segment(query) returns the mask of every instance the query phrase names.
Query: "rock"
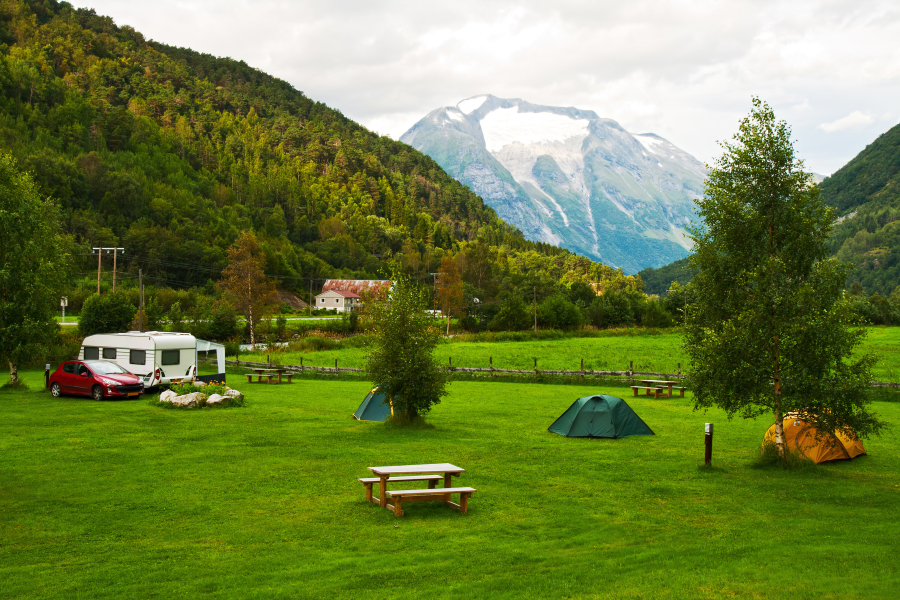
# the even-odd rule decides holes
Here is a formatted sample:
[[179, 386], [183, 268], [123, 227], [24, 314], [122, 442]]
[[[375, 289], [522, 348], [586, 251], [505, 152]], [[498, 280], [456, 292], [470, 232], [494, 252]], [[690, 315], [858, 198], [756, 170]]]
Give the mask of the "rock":
[[217, 394], [212, 394], [206, 401], [206, 406], [218, 406], [222, 404], [225, 400], [230, 400], [230, 396], [224, 396]]
[[243, 399], [244, 395], [240, 392], [231, 388], [227, 388], [224, 394], [224, 395], [237, 399]]
[[207, 397], [205, 394], [198, 392], [194, 392], [194, 393], [178, 396], [172, 399], [171, 403], [178, 406], [192, 408], [199, 406]]
[[207, 383], [202, 381], [197, 381], [193, 382], [193, 385], [197, 387], [203, 387], [207, 385]]
[[174, 391], [170, 390], [166, 390], [161, 393], [159, 398], [160, 402], [171, 402], [173, 398], [177, 397], [177, 395]]

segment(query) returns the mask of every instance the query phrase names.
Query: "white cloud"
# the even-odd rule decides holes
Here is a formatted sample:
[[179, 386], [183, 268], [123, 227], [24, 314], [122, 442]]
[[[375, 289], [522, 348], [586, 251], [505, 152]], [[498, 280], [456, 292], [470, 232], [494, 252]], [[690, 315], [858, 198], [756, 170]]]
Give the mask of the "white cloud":
[[624, 3], [619, 0], [559, 0], [551, 5], [537, 0], [458, 0], [452, 3], [394, 0], [323, 2], [316, 0], [243, 0], [91, 0], [92, 8], [159, 41], [242, 60], [287, 81], [312, 98], [324, 102], [373, 130], [397, 137], [429, 111], [480, 94], [523, 98], [535, 103], [591, 109], [636, 133], [655, 132], [707, 162], [721, 151], [715, 141], [731, 138], [755, 94], [771, 103], [777, 115], [791, 123], [800, 153], [815, 172], [831, 173], [872, 141], [872, 130], [848, 127], [829, 132], [819, 126], [839, 114], [880, 115], [894, 110], [900, 89], [900, 5], [889, 0], [874, 0], [861, 4], [856, 0], [732, 0], [728, 2], [640, 0]]
[[857, 110], [842, 118], [826, 123], [819, 124], [819, 128], [829, 133], [844, 130], [861, 128], [874, 122], [874, 118]]

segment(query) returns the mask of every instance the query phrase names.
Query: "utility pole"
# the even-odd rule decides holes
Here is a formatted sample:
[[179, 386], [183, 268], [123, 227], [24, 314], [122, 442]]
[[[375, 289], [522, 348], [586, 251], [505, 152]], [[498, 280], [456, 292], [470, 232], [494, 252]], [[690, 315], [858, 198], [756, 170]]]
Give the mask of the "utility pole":
[[311, 293], [312, 283], [312, 279], [310, 279], [309, 282], [308, 306], [308, 311], [310, 318], [311, 316], [311, 307], [313, 302], [313, 298]]
[[105, 250], [108, 255], [112, 251], [114, 255], [113, 287], [113, 292], [115, 292], [116, 261], [116, 256], [119, 250], [124, 254], [125, 249], [120, 247], [94, 247], [91, 249], [98, 252], [98, 265], [97, 288], [98, 296], [100, 293], [101, 269], [102, 261], [102, 252]]
[[534, 286], [534, 330], [536, 334], [537, 332], [537, 326], [536, 305], [536, 286]]
[[140, 305], [139, 312], [139, 331], [142, 332], [143, 330], [144, 303], [144, 294], [142, 280], [142, 271], [143, 270], [139, 269], [139, 301]]

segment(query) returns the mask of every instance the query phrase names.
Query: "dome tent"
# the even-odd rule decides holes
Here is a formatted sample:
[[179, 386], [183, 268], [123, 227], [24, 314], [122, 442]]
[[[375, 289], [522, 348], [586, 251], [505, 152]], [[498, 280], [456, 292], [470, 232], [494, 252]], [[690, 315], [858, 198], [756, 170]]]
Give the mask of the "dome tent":
[[388, 417], [392, 415], [393, 411], [390, 401], [385, 401], [385, 395], [380, 393], [377, 387], [370, 391], [353, 415], [353, 417], [359, 420], [374, 421], [386, 421]]
[[[867, 453], [860, 439], [854, 435], [850, 437], [838, 431], [822, 436], [817, 440], [818, 429], [813, 425], [801, 420], [796, 413], [788, 413], [783, 420], [783, 425], [786, 447], [800, 452], [817, 464], [833, 460], [851, 460], [857, 456]], [[763, 444], [775, 443], [775, 424], [772, 424], [766, 433]]]
[[547, 429], [552, 432], [569, 437], [616, 438], [638, 435], [656, 435], [622, 398], [606, 395], [580, 397]]

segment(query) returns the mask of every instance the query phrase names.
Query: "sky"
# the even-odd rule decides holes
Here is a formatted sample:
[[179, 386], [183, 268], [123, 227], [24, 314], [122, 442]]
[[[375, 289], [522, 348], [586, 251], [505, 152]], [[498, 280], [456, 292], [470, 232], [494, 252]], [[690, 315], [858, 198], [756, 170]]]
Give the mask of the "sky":
[[608, 0], [536, 2], [528, 0], [461, 0], [446, 2], [354, 0], [153, 0], [91, 0], [89, 7], [157, 41], [239, 60], [284, 80], [313, 99], [324, 102], [373, 131], [396, 138], [432, 110], [484, 93], [553, 106], [575, 106], [615, 120], [632, 133], [657, 133], [708, 164], [722, 152], [718, 142], [733, 137], [740, 119], [749, 113], [753, 95], [765, 100], [792, 128], [797, 152], [811, 172], [831, 174], [900, 120], [900, 3], [852, 0], [706, 1]]

